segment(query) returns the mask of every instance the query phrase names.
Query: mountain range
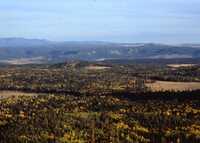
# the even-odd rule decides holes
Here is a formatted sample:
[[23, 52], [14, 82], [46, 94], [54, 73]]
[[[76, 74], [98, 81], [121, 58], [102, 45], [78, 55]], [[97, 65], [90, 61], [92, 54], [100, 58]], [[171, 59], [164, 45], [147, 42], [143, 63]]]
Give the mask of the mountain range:
[[111, 42], [89, 41], [78, 41], [56, 42], [46, 40], [36, 39], [14, 38], [0, 38], [0, 62], [6, 62], [13, 61], [17, 62], [30, 60], [28, 61], [52, 62], [59, 62], [67, 60], [79, 60], [94, 61], [98, 61], [110, 59], [158, 59], [162, 58], [162, 59], [185, 58], [200, 58], [200, 44], [184, 44], [174, 45], [151, 43], [117, 43]]

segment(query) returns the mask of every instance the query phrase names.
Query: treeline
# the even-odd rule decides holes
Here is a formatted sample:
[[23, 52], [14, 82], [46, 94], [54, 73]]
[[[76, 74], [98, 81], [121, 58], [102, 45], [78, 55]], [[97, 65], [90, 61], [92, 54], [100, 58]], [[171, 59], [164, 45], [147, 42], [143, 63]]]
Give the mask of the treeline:
[[200, 100], [200, 90], [195, 90], [191, 91], [187, 90], [189, 91], [164, 91], [150, 92], [152, 91], [146, 92], [138, 92], [134, 93], [126, 92], [118, 92], [112, 93], [112, 97], [113, 96], [121, 98], [126, 98], [130, 100], [162, 100], [166, 101], [167, 100], [178, 100], [182, 101], [187, 100]]

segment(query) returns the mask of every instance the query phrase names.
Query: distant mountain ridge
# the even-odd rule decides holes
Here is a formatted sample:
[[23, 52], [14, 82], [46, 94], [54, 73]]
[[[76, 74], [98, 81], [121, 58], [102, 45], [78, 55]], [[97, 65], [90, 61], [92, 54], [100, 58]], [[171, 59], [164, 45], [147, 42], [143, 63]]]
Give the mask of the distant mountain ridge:
[[55, 42], [46, 40], [36, 39], [14, 38], [0, 38], [0, 60], [3, 61], [19, 59], [39, 59], [48, 62], [55, 62], [69, 60], [85, 60], [92, 61], [110, 59], [144, 59], [142, 58], [149, 59], [147, 58], [154, 59], [165, 58], [169, 59], [178, 58], [200, 58], [200, 44], [187, 44], [173, 45], [150, 43], [119, 43], [109, 42], [91, 41], [75, 42], [77, 41], [59, 42]]

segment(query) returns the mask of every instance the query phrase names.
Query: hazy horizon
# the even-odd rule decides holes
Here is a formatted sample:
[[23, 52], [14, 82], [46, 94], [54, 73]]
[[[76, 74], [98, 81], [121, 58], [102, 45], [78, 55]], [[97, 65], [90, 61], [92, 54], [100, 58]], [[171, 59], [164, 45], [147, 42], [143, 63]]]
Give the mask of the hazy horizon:
[[185, 1], [179, 0], [154, 0], [148, 1], [142, 0], [138, 1], [130, 0], [126, 0], [122, 1], [118, 0], [87, 0], [83, 1], [79, 0], [71, 0], [67, 1], [63, 0], [54, 1], [50, 0], [45, 0], [41, 1], [37, 0], [8, 0], [0, 3], [0, 31], [0, 38], [9, 37], [19, 37], [31, 39], [46, 39], [52, 41], [106, 41], [111, 42], [134, 43], [165, 43], [169, 44], [192, 43], [199, 43], [200, 29], [198, 24], [198, 20], [200, 17], [200, 8], [199, 10], [200, 1], [196, 0]]

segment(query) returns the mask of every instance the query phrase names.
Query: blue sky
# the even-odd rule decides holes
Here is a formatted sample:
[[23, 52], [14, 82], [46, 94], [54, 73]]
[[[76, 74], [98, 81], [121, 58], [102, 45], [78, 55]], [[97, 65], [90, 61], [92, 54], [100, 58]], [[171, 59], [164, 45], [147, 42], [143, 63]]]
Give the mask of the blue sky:
[[200, 35], [200, 0], [5, 0], [0, 2], [0, 37], [14, 37], [37, 38], [48, 39], [58, 41], [102, 41], [129, 42], [148, 42], [171, 43], [200, 43], [199, 39]]

